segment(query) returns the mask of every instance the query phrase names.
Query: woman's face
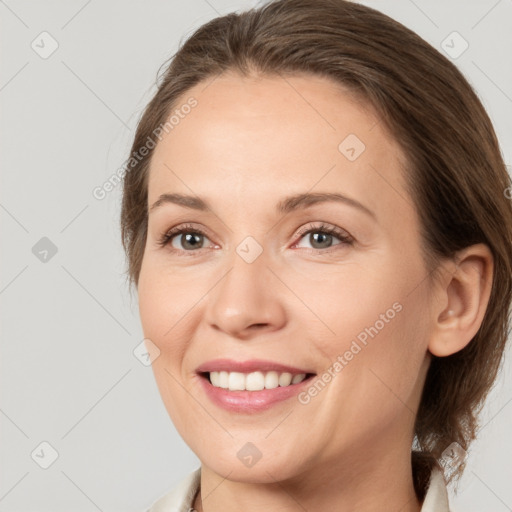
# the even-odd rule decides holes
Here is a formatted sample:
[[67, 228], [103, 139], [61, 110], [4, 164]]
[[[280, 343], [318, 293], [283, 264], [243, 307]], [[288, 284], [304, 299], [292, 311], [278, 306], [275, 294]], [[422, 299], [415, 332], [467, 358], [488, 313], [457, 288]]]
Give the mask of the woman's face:
[[[145, 336], [161, 351], [152, 366], [163, 401], [179, 433], [206, 467], [235, 481], [273, 482], [328, 467], [341, 469], [400, 454], [409, 458], [414, 419], [428, 364], [429, 311], [428, 274], [421, 256], [419, 222], [413, 201], [405, 189], [402, 153], [379, 119], [331, 82], [319, 77], [245, 78], [229, 73], [188, 90], [176, 107], [182, 114], [155, 149], [150, 170], [148, 196], [149, 213], [148, 234], [138, 287], [141, 320]], [[262, 391], [232, 391], [212, 386], [197, 368], [218, 358], [240, 362], [264, 360], [316, 375], [301, 383]], [[226, 368], [213, 361], [213, 368], [249, 373], [270, 369], [259, 362], [241, 371], [228, 361]], [[190, 197], [189, 206], [165, 199], [153, 206], [165, 194], [179, 194]], [[257, 384], [277, 382], [266, 371], [248, 379]], [[186, 231], [170, 238], [165, 246], [158, 242], [173, 227]], [[339, 200], [312, 200], [309, 195], [336, 194]], [[223, 375], [235, 387], [241, 375]], [[198, 105], [179, 110], [192, 96]], [[209, 207], [196, 209], [199, 199]]]

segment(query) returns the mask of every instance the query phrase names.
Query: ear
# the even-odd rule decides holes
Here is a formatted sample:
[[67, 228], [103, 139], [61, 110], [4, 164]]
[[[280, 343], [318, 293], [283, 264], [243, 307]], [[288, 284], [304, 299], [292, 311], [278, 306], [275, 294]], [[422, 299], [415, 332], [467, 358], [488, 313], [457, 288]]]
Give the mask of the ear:
[[436, 293], [437, 299], [436, 306], [433, 310], [434, 316], [434, 324], [428, 348], [433, 355], [440, 357], [448, 356], [462, 350], [473, 338], [481, 326], [488, 304], [492, 287], [494, 263], [492, 253], [486, 244], [477, 244], [464, 249], [458, 253], [455, 260], [445, 263], [441, 278]]

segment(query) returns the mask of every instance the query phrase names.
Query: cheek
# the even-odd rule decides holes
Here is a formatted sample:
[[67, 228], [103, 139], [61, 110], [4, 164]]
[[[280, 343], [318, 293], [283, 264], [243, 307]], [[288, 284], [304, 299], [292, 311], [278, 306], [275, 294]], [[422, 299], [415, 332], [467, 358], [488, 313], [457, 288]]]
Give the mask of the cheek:
[[157, 358], [153, 361], [152, 366], [153, 373], [162, 398], [170, 416], [173, 417], [173, 411], [180, 408], [180, 388], [176, 381], [182, 381], [181, 370], [181, 365], [186, 349], [185, 343], [186, 337], [181, 330], [183, 325], [179, 320], [178, 311], [180, 302], [176, 294], [165, 284], [165, 280], [161, 280], [142, 272], [139, 281], [139, 311], [144, 337], [150, 339], [160, 352]]
[[180, 340], [184, 338], [183, 333], [194, 314], [194, 305], [200, 300], [201, 296], [197, 284], [192, 285], [189, 278], [181, 280], [175, 275], [170, 275], [158, 265], [148, 261], [141, 269], [138, 290], [139, 313], [143, 330], [144, 336], [151, 339], [163, 353], [179, 350]]
[[171, 276], [166, 276], [159, 266], [147, 261], [146, 265], [141, 268], [138, 287], [139, 311], [144, 337], [150, 339], [160, 350], [159, 356], [153, 361], [152, 366], [154, 377], [165, 407], [175, 427], [181, 432], [186, 432], [192, 421], [189, 417], [190, 394], [183, 388], [182, 383], [184, 379], [182, 372], [183, 363], [187, 350], [187, 342], [190, 338], [189, 327], [194, 317], [193, 305], [198, 299], [191, 286], [184, 286]]
[[314, 342], [318, 353], [323, 355], [325, 372], [335, 376], [320, 394], [331, 395], [326, 402], [337, 403], [334, 414], [342, 423], [349, 417], [362, 429], [380, 429], [383, 424], [392, 422], [398, 415], [410, 414], [419, 398], [423, 376], [423, 366], [427, 352], [428, 322], [428, 296], [424, 284], [415, 287], [410, 283], [419, 283], [425, 275], [420, 262], [413, 263], [399, 262], [398, 257], [386, 264], [385, 258], [379, 258], [380, 264], [343, 273], [343, 279], [333, 279], [320, 283], [319, 288], [323, 292], [310, 295], [308, 302], [323, 320], [322, 325], [328, 324], [330, 333], [321, 326], [324, 335], [315, 337]]
[[422, 318], [423, 308], [420, 299], [408, 297], [390, 305], [385, 299], [378, 308], [359, 313], [358, 320], [349, 327], [352, 334], [337, 344], [336, 356], [341, 356], [341, 370], [332, 390], [340, 407], [337, 413], [341, 419], [352, 418], [355, 429], [360, 429], [362, 437], [382, 431], [402, 420], [410, 428], [420, 397], [423, 386], [426, 354], [426, 322]]

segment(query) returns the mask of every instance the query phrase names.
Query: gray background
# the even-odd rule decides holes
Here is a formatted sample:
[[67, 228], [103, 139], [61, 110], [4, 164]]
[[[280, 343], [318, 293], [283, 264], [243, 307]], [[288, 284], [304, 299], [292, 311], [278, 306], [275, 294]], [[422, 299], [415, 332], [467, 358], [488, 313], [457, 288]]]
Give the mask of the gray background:
[[[152, 92], [157, 70], [191, 31], [216, 15], [251, 6], [257, 2], [218, 0], [164, 1], [76, 0], [43, 2], [0, 0], [2, 64], [0, 84], [2, 147], [0, 218], [2, 226], [0, 296], [2, 311], [2, 331], [0, 424], [1, 436], [0, 511], [142, 511], [200, 463], [177, 434], [163, 406], [150, 368], [143, 365], [132, 352], [143, 339], [135, 296], [131, 299], [122, 273], [124, 262], [118, 228], [120, 185], [101, 202], [91, 194], [121, 166], [128, 153], [137, 120]], [[363, 2], [384, 11], [414, 30], [437, 48], [455, 30], [469, 43], [469, 48], [454, 60], [475, 87], [494, 122], [507, 164], [512, 163], [512, 0], [455, 1], [385, 0]], [[512, 378], [510, 356], [483, 414], [484, 429], [469, 454], [469, 466], [452, 503], [454, 512], [503, 512], [512, 509], [511, 467], [512, 453]], [[39, 55], [51, 49], [52, 40], [39, 34], [46, 30], [60, 46], [47, 59]], [[51, 450], [40, 443], [46, 440], [59, 454], [48, 470], [39, 465], [51, 462]], [[42, 237], [47, 237], [58, 251], [53, 254]]]

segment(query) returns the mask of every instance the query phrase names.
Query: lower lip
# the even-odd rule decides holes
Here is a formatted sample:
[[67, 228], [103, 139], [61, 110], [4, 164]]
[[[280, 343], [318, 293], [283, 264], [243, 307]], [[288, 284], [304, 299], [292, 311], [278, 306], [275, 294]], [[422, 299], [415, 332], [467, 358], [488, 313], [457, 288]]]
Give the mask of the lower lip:
[[266, 389], [258, 391], [232, 391], [212, 385], [207, 377], [200, 376], [201, 384], [207, 395], [215, 404], [230, 412], [253, 413], [259, 412], [267, 410], [273, 406], [296, 395], [305, 387], [309, 385], [314, 376], [310, 376], [298, 384], [294, 384], [287, 386], [282, 386], [272, 389]]

